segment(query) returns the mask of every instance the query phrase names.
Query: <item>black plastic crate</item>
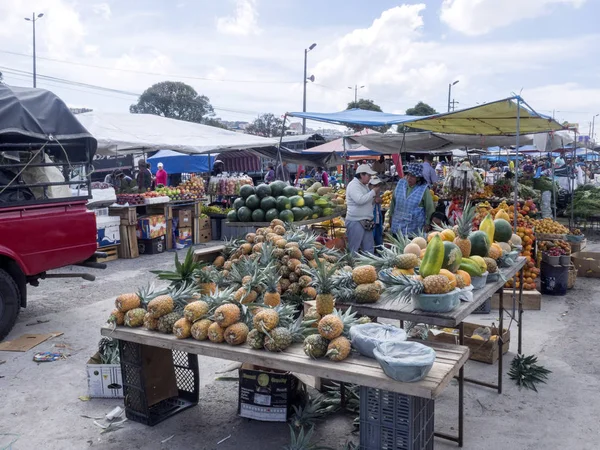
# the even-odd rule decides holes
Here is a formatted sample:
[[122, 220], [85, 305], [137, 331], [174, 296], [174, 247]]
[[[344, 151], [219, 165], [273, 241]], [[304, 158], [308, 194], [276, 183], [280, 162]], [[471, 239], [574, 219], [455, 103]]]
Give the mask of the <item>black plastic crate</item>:
[[142, 365], [142, 351], [143, 345], [126, 341], [120, 340], [119, 345], [125, 402], [126, 418], [146, 425], [153, 426], [182, 411], [198, 404], [199, 398], [199, 371], [197, 355], [174, 350], [172, 351], [173, 363], [177, 385], [178, 395], [161, 401], [149, 407], [145, 388], [146, 380]]
[[360, 393], [360, 450], [429, 450], [434, 448], [434, 400], [400, 394], [362, 386]]
[[471, 313], [473, 314], [489, 314], [491, 311], [491, 297], [490, 297], [476, 309]]

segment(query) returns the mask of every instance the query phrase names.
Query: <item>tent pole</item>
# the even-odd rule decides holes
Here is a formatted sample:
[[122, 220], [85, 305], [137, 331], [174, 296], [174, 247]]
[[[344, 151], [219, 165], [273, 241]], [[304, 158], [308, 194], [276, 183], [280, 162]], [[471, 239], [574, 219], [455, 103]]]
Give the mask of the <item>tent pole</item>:
[[279, 162], [279, 165], [282, 166], [281, 146], [285, 131], [285, 126], [287, 119], [287, 112], [284, 116], [282, 124], [282, 128], [279, 142], [277, 154], [277, 158]]
[[517, 106], [516, 129], [516, 145], [515, 166], [514, 189], [514, 230], [517, 230], [518, 226], [518, 184], [519, 151], [520, 137], [520, 108], [521, 98], [517, 96]]
[[577, 144], [577, 131], [575, 128], [574, 133], [574, 140], [573, 155], [571, 163], [571, 172], [570, 181], [569, 186], [570, 184], [571, 206], [571, 213], [569, 223], [569, 227], [572, 228], [574, 227], [574, 198], [575, 180], [574, 175], [575, 177], [575, 159]]

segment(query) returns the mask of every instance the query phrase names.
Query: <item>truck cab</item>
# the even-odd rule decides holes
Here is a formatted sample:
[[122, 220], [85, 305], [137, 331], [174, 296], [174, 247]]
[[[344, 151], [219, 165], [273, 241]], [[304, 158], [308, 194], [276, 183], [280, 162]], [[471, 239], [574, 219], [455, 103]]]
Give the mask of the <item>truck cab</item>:
[[[97, 148], [97, 143], [61, 100], [52, 93], [41, 89], [18, 88], [0, 84], [0, 341], [6, 336], [13, 326], [21, 307], [27, 307], [27, 285], [38, 286], [40, 279], [62, 276], [48, 271], [75, 264], [103, 268], [95, 262], [97, 247], [95, 214], [86, 207], [90, 190], [89, 179], [74, 182], [69, 179], [72, 173], [87, 173]], [[75, 274], [87, 279], [94, 279], [90, 274]], [[72, 273], [63, 275], [73, 277]]]

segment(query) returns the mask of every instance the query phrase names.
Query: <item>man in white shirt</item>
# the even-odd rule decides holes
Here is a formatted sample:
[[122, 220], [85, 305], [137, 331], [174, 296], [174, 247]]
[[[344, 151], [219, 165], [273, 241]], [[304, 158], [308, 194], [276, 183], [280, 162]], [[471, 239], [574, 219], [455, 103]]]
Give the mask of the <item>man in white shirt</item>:
[[556, 157], [554, 161], [554, 166], [555, 168], [559, 168], [565, 165], [565, 161], [560, 155]]
[[369, 186], [371, 176], [377, 173], [366, 164], [362, 164], [357, 167], [355, 178], [348, 185], [346, 191], [347, 210], [345, 222], [346, 224], [346, 233], [348, 241], [348, 248], [355, 253], [359, 251], [374, 253], [373, 218], [373, 203], [381, 203], [381, 199], [377, 196], [380, 190], [380, 185], [374, 186], [370, 191]]

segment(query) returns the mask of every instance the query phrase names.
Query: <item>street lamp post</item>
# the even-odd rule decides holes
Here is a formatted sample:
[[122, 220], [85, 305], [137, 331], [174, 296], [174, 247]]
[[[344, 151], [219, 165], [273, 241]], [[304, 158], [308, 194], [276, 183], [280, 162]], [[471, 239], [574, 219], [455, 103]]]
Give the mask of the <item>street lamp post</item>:
[[30, 21], [32, 22], [33, 30], [33, 86], [35, 89], [36, 85], [36, 35], [35, 22], [40, 18], [44, 16], [44, 14], [42, 13], [36, 15], [34, 11], [31, 18], [25, 18], [26, 21]]
[[[592, 146], [592, 150], [594, 150], [595, 146], [594, 134], [595, 130], [595, 117], [600, 116], [600, 112], [599, 114], [594, 115], [592, 120], [590, 138], [590, 143]], [[584, 166], [586, 170], [585, 171], [585, 183], [587, 183], [587, 177], [588, 157], [588, 146], [586, 146], [585, 164]]]
[[359, 88], [360, 89], [361, 89], [365, 87], [364, 85], [360, 86], [356, 85], [353, 87], [349, 86], [348, 89], [354, 90], [355, 95], [354, 96], [354, 103], [357, 104], [358, 102], [357, 93]]
[[459, 81], [460, 80], [457, 80], [449, 84], [448, 97], [448, 102], [447, 109], [449, 113], [451, 109], [451, 94], [452, 86], [456, 85]]
[[[313, 42], [308, 49], [305, 49], [304, 56], [304, 66], [303, 89], [303, 112], [306, 112], [306, 105], [307, 83], [308, 80], [307, 75], [307, 58], [308, 52], [315, 48], [317, 44]], [[307, 119], [303, 118], [302, 126], [303, 134], [306, 134], [306, 120]], [[314, 81], [314, 76], [311, 76], [311, 81]]]

